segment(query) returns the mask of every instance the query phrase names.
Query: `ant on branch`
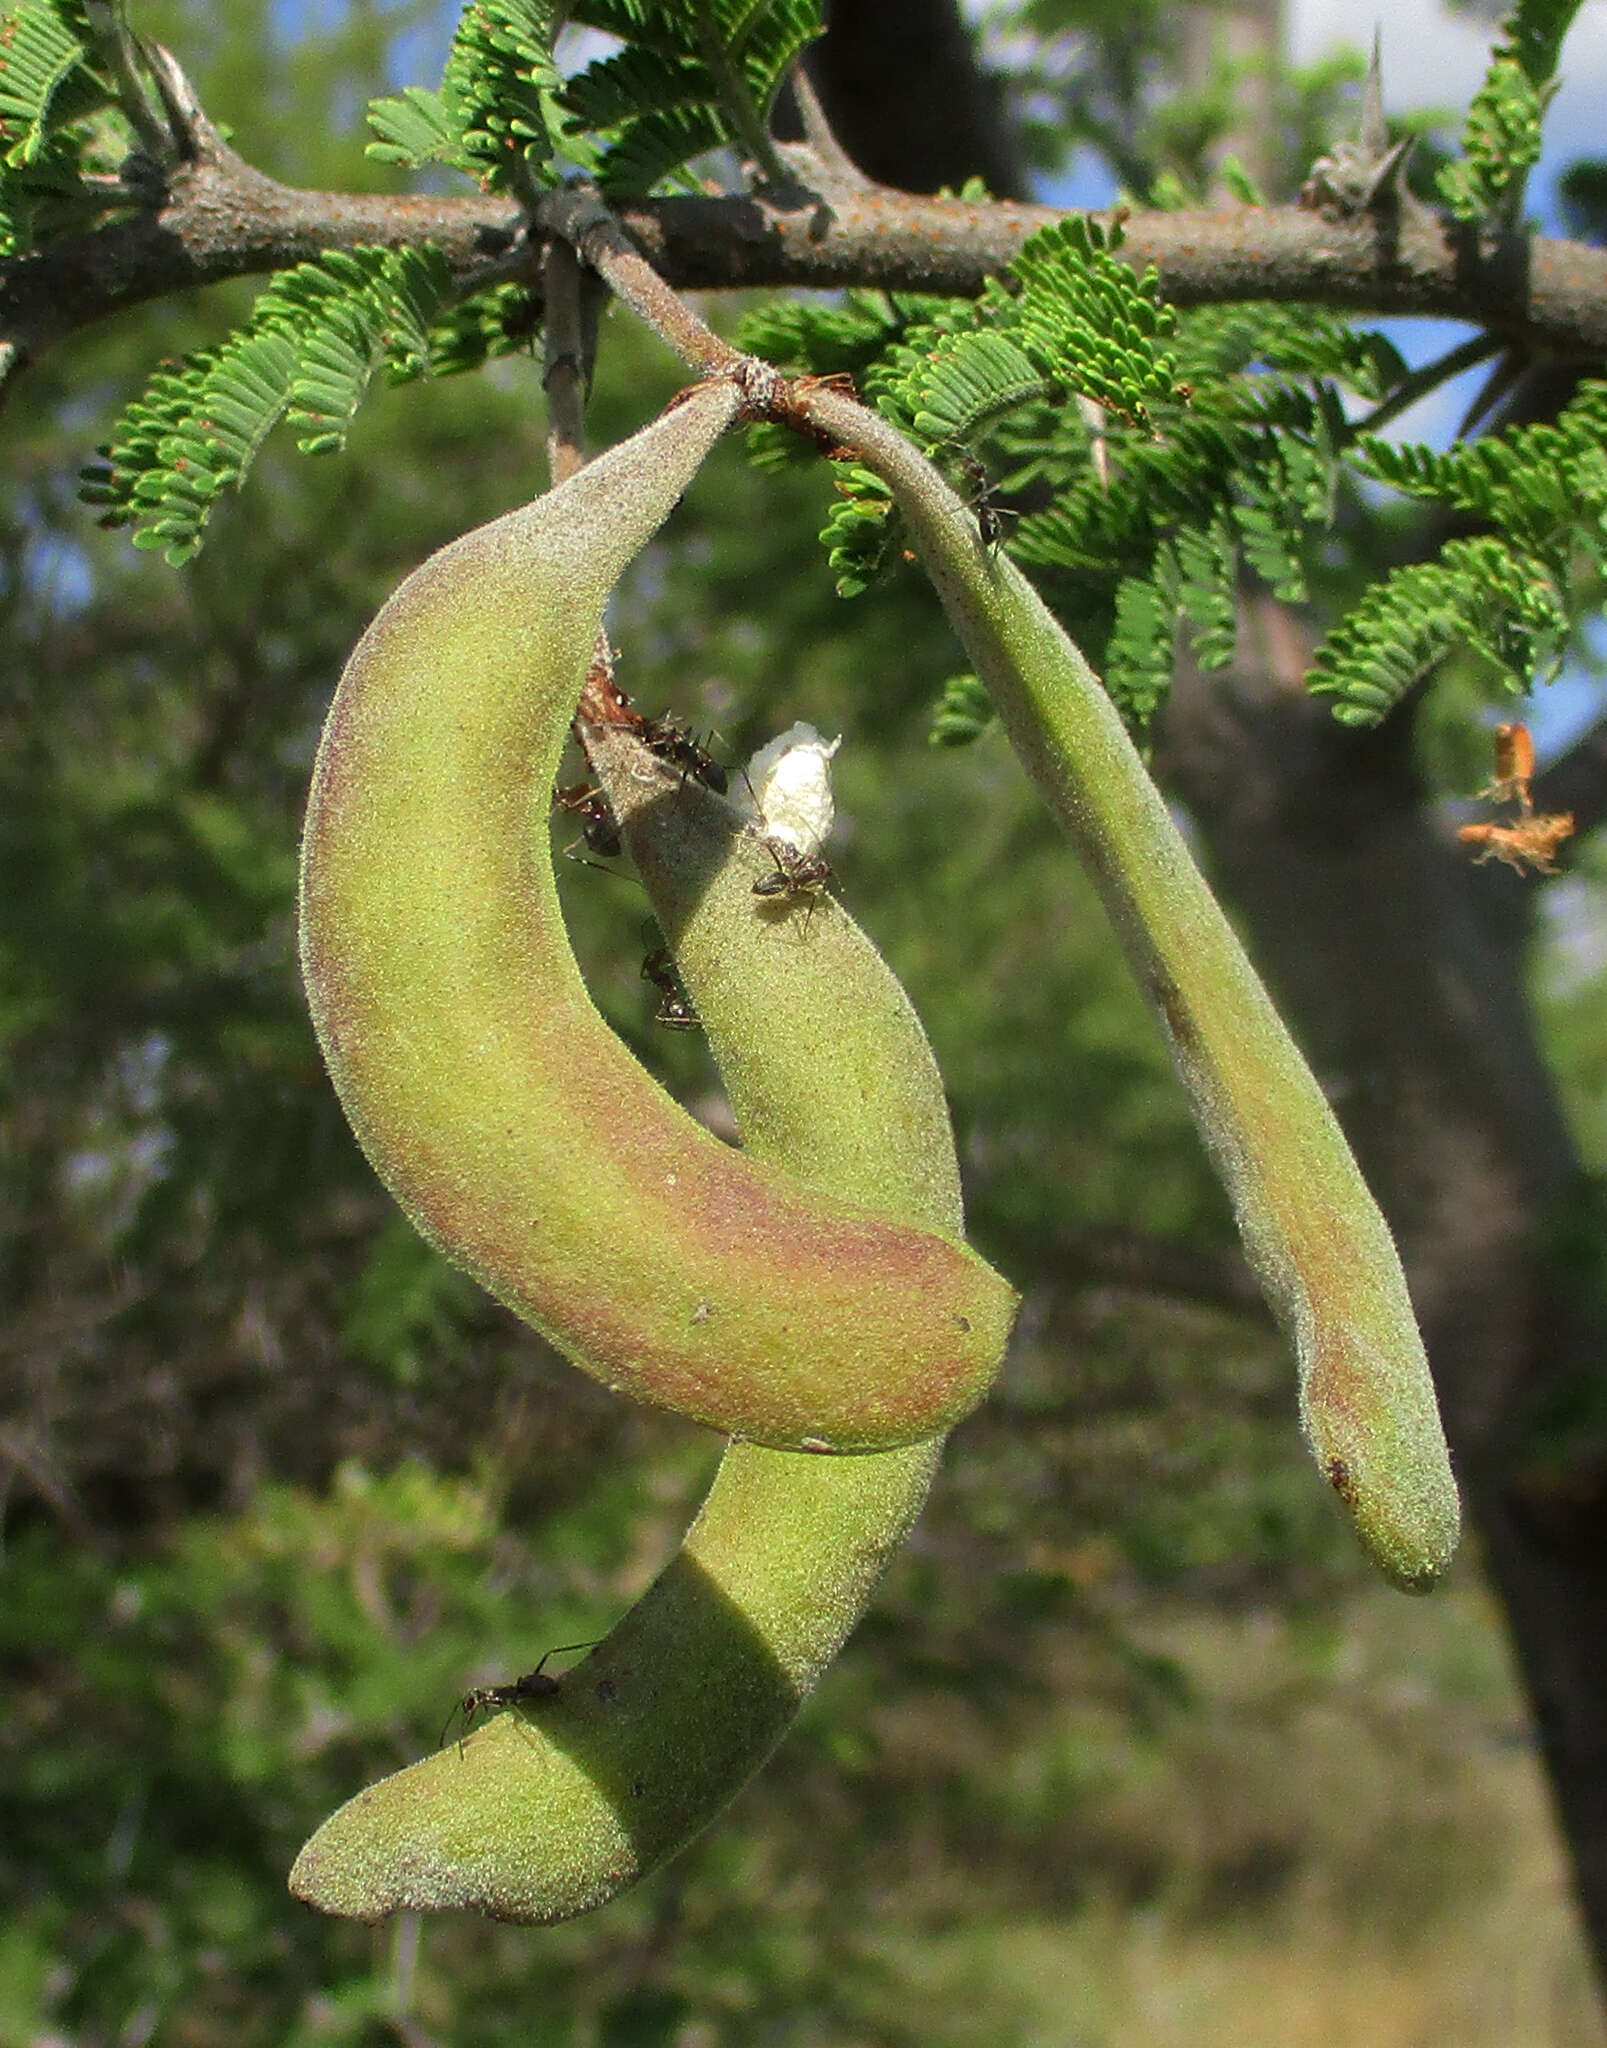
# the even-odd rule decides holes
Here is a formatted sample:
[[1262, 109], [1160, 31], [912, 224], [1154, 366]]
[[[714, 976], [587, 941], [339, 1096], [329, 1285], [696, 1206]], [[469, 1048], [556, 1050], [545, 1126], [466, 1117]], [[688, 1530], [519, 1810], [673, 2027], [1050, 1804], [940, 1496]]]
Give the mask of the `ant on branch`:
[[594, 1647], [603, 1639], [593, 1639], [587, 1642], [555, 1647], [545, 1652], [534, 1669], [515, 1680], [473, 1688], [462, 1696], [443, 1726], [437, 1747], [443, 1747], [453, 1720], [461, 1714], [463, 1725], [458, 1740], [460, 1752], [476, 1717], [496, 1709], [516, 1707], [529, 1701], [553, 1697], [560, 1691], [561, 1679], [545, 1674], [544, 1667], [551, 1656]]
[[668, 1029], [685, 1030], [699, 1028], [700, 1020], [680, 981], [672, 954], [667, 947], [661, 946], [649, 952], [642, 962], [641, 976], [657, 990], [662, 1000], [653, 1020]]

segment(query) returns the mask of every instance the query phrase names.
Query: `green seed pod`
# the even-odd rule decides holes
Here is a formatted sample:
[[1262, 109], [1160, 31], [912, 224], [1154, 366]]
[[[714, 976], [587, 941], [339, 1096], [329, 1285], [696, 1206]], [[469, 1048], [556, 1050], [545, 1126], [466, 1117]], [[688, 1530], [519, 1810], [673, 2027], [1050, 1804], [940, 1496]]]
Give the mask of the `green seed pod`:
[[953, 625], [984, 681], [1012, 742], [1096, 882], [1133, 970], [1159, 1019], [1204, 1140], [1232, 1199], [1247, 1254], [1297, 1357], [1302, 1420], [1311, 1449], [1373, 1560], [1403, 1590], [1426, 1590], [1448, 1566], [1458, 1539], [1459, 1507], [1430, 1374], [1395, 1245], [1330, 1108], [1191, 857], [1098, 678], [1012, 562], [979, 543], [974, 517], [927, 462], [877, 415], [822, 389], [804, 407], [816, 425], [853, 447], [893, 491]]
[[[549, 1696], [497, 1716], [466, 1740], [375, 1785], [329, 1819], [300, 1854], [291, 1890], [322, 1909], [371, 1921], [403, 1908], [475, 1907], [509, 1920], [556, 1921], [602, 1905], [685, 1845], [723, 1808], [771, 1752], [848, 1633], [919, 1512], [942, 1448], [937, 1440], [866, 1457], [810, 1458], [733, 1443], [679, 1555], [602, 1645]], [[801, 939], [802, 913], [765, 915], [752, 893], [766, 863], [757, 841], [733, 836], [733, 814], [716, 796], [666, 773], [626, 735], [592, 734], [592, 753], [667, 932], [678, 937], [680, 969], [714, 1042], [747, 1145], [767, 1159], [913, 1225], [958, 1232], [959, 1182], [941, 1080], [908, 1000], [865, 937], [835, 903], [817, 906]]]
[[711, 383], [551, 493], [444, 548], [403, 583], [358, 643], [332, 704], [315, 772], [302, 856], [302, 953], [309, 998], [331, 1075], [364, 1151], [421, 1233], [607, 1385], [766, 1445], [858, 1451], [924, 1439], [972, 1408], [1002, 1358], [1014, 1305], [1009, 1286], [960, 1242], [824, 1196], [714, 1140], [673, 1103], [606, 1027], [586, 995], [559, 913], [544, 820], [549, 791], [613, 582], [662, 521], [740, 405], [733, 386]]

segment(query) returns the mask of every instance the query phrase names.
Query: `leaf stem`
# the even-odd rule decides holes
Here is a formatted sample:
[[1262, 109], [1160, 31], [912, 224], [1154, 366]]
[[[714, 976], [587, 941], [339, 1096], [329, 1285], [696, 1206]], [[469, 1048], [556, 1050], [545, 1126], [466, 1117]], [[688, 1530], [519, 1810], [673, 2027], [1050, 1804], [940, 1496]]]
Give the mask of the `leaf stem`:
[[1486, 332], [1472, 336], [1437, 359], [1411, 372], [1395, 391], [1352, 427], [1349, 438], [1354, 442], [1363, 436], [1377, 433], [1381, 427], [1407, 410], [1420, 399], [1454, 377], [1501, 352], [1508, 344], [1501, 336]]
[[793, 189], [798, 182], [778, 151], [748, 87], [747, 80], [724, 39], [712, 7], [704, 0], [695, 8], [700, 53], [716, 85], [739, 138], [767, 185], [780, 189]]

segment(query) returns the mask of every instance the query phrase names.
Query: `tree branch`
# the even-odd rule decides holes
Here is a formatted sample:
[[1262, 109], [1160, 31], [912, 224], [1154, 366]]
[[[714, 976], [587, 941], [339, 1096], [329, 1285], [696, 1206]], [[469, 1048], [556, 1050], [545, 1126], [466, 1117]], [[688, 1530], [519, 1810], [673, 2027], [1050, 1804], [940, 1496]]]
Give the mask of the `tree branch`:
[[[1483, 241], [1419, 211], [1340, 218], [1287, 206], [1137, 213], [1127, 220], [1125, 254], [1137, 269], [1154, 264], [1167, 297], [1183, 306], [1247, 299], [1316, 301], [1361, 312], [1433, 314], [1463, 319], [1539, 349], [1585, 361], [1607, 356], [1607, 252], [1564, 241], [1511, 234]], [[197, 162], [174, 173], [169, 201], [159, 212], [133, 214], [0, 266], [0, 339], [31, 360], [76, 329], [140, 303], [235, 276], [265, 273], [332, 249], [435, 241], [465, 285], [511, 277], [538, 283], [538, 252], [520, 248], [521, 213], [514, 203], [481, 197], [378, 196], [299, 190], [265, 177], [224, 146], [214, 143]], [[1011, 260], [1030, 233], [1063, 216], [1057, 208], [914, 196], [846, 180], [796, 146], [787, 155], [828, 203], [789, 210], [768, 196], [674, 197], [628, 204], [618, 216], [649, 263], [677, 289], [870, 286], [970, 295]]]

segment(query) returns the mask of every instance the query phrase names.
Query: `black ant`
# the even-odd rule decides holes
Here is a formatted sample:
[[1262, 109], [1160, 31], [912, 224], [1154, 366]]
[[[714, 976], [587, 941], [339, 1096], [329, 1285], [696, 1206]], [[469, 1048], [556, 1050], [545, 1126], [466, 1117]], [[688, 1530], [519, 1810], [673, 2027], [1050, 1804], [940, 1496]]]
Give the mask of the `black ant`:
[[534, 1700], [552, 1697], [560, 1691], [561, 1679], [545, 1674], [544, 1667], [551, 1656], [594, 1647], [602, 1638], [587, 1642], [555, 1647], [545, 1652], [534, 1669], [515, 1680], [473, 1688], [462, 1696], [443, 1726], [437, 1747], [443, 1747], [453, 1719], [461, 1714], [464, 1723], [459, 1738], [460, 1752], [475, 1718], [495, 1709], [513, 1707]]
[[672, 955], [667, 947], [660, 946], [649, 952], [642, 962], [641, 975], [659, 992], [661, 1003], [653, 1021], [668, 1028], [680, 1030], [698, 1029], [700, 1021], [680, 982]]
[[806, 899], [805, 933], [821, 891], [832, 878], [833, 872], [828, 861], [820, 852], [805, 853], [788, 841], [776, 838], [766, 838], [763, 843], [775, 864], [776, 873], [762, 877], [753, 883], [752, 892], [756, 897], [784, 897], [788, 905], [799, 898]]
[[689, 775], [714, 792], [723, 795], [728, 791], [728, 773], [671, 711], [659, 717], [644, 719], [641, 729], [641, 741], [652, 754], [681, 769], [683, 783]]
[[576, 815], [582, 822], [581, 838], [588, 849], [603, 860], [619, 857], [622, 847], [618, 825], [602, 792], [582, 783], [554, 789], [554, 800], [559, 807]]
[[976, 518], [980, 537], [986, 550], [995, 551], [1002, 545], [1006, 531], [1006, 521], [1016, 516], [998, 505], [993, 496], [993, 487], [980, 460], [968, 452], [961, 452], [959, 466], [972, 493], [970, 504]]

